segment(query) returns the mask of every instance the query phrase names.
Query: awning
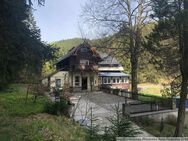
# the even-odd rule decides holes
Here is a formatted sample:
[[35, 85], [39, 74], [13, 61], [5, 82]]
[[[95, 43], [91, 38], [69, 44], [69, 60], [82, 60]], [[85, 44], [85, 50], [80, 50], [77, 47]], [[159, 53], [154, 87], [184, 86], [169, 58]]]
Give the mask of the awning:
[[129, 75], [130, 74], [126, 74], [122, 72], [102, 72], [98, 74], [100, 75], [98, 76], [105, 77], [128, 77]]

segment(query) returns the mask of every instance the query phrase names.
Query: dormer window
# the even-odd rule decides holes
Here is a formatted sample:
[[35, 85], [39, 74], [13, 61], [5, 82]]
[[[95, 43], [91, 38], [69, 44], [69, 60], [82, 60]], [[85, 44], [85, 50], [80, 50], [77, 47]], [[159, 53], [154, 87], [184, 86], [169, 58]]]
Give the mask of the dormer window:
[[84, 53], [88, 52], [88, 48], [84, 47], [82, 47], [81, 49], [80, 47], [80, 52], [83, 53]]

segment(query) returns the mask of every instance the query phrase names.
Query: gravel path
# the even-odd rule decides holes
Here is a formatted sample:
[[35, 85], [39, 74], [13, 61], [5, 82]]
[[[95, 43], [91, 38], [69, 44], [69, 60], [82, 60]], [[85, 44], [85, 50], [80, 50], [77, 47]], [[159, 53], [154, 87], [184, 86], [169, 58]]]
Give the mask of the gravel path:
[[[93, 118], [97, 119], [96, 120], [95, 123], [96, 125], [100, 125], [100, 129], [103, 130], [105, 127], [110, 125], [110, 123], [107, 119], [107, 117], [110, 117], [114, 115], [115, 113], [114, 109], [113, 107], [119, 103], [120, 107], [125, 101], [126, 100], [122, 97], [110, 94], [108, 94], [101, 92], [94, 92], [90, 93], [74, 93], [74, 96], [71, 97], [71, 101], [74, 103], [76, 108], [73, 108], [72, 113], [74, 113], [74, 119], [84, 125], [90, 125], [91, 111], [91, 107], [92, 109]], [[142, 130], [141, 129], [142, 134], [137, 135], [140, 137], [152, 137], [154, 136], [150, 134]], [[139, 101], [129, 100], [127, 101], [132, 102], [137, 102]], [[136, 128], [140, 128], [138, 126], [134, 124], [135, 129]]]

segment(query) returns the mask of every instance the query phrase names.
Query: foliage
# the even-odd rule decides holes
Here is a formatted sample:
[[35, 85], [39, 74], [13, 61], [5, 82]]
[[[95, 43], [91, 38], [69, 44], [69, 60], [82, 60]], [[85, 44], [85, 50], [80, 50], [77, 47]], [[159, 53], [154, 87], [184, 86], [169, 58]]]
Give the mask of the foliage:
[[5, 116], [0, 118], [1, 123], [0, 124], [1, 129], [0, 140], [13, 141], [11, 140], [17, 141], [21, 141], [19, 140], [26, 141], [32, 141], [51, 140], [63, 140], [70, 141], [68, 140], [75, 141], [85, 141], [87, 135], [84, 129], [83, 129], [76, 124], [73, 124], [72, 121], [62, 116], [59, 116], [59, 117], [46, 114], [39, 114], [37, 115], [33, 115], [26, 118], [10, 117]]
[[[134, 120], [138, 125], [149, 133], [157, 137], [173, 137], [174, 132], [176, 123], [176, 118], [173, 116], [169, 116], [163, 121], [162, 125], [163, 123], [162, 127], [163, 125], [163, 129], [160, 133], [161, 125], [161, 121], [156, 121], [150, 118], [145, 117], [141, 118], [134, 119]], [[185, 125], [184, 130], [184, 136], [187, 137], [188, 135], [188, 130]], [[188, 114], [186, 114], [186, 119], [188, 118]]]
[[22, 84], [18, 85], [11, 85], [8, 90], [0, 91], [0, 110], [2, 111], [1, 113], [2, 115], [2, 112], [8, 114], [8, 115], [17, 116], [29, 116], [27, 115], [35, 114], [39, 113], [44, 112], [44, 106], [46, 102], [47, 99], [46, 98], [42, 96], [38, 97], [38, 99], [36, 103], [33, 103], [33, 98], [34, 98], [32, 94], [29, 94], [28, 96], [28, 100], [27, 104], [25, 104], [25, 100], [27, 91], [26, 87], [28, 87], [25, 85], [20, 85]]
[[56, 51], [55, 55], [55, 59], [48, 61], [43, 65], [43, 71], [42, 71], [44, 76], [48, 75], [54, 71], [55, 71], [55, 63], [57, 60], [58, 59], [65, 55], [66, 54], [67, 54], [70, 49], [77, 46], [84, 41], [82, 40], [84, 39], [78, 38], [72, 38], [74, 39], [69, 39], [65, 40], [55, 41], [49, 44], [56, 50], [59, 50], [57, 51]]
[[70, 105], [67, 100], [62, 97], [61, 97], [59, 102], [47, 102], [45, 107], [45, 111], [46, 113], [55, 115], [62, 114], [66, 116], [69, 116], [69, 111]]
[[160, 98], [161, 94], [161, 90], [162, 86], [161, 84], [156, 84], [146, 83], [142, 83], [144, 84], [140, 84], [138, 85], [139, 89], [139, 93], [145, 94], [146, 95], [159, 96]]
[[152, 0], [152, 5], [153, 11], [152, 17], [156, 19], [158, 22], [149, 38], [148, 43], [148, 50], [154, 54], [152, 55], [156, 55], [154, 59], [158, 64], [162, 64], [164, 72], [168, 74], [173, 78], [180, 78], [178, 86], [180, 90], [180, 102], [178, 112], [178, 116], [176, 128], [174, 136], [182, 136], [185, 116], [185, 101], [187, 97], [188, 91], [187, 84], [188, 86], [188, 73], [187, 69], [188, 65], [188, 41], [187, 43], [188, 33], [187, 29], [188, 27], [188, 0], [169, 0], [165, 1], [161, 0]]
[[120, 89], [113, 89], [113, 94], [114, 94], [118, 95], [120, 91]]
[[122, 58], [125, 62], [125, 60], [129, 59], [128, 63], [130, 64], [131, 82], [131, 87], [133, 94], [133, 98], [137, 100], [137, 94], [138, 90], [137, 87], [138, 81], [137, 77], [138, 71], [138, 60], [142, 52], [142, 41], [144, 40], [143, 33], [144, 26], [148, 23], [148, 14], [150, 10], [149, 1], [145, 0], [146, 1], [140, 0], [136, 1], [126, 0], [128, 1], [118, 0], [112, 1], [98, 0], [94, 0], [86, 3], [85, 8], [84, 6], [83, 14], [87, 22], [98, 27], [102, 27], [103, 31], [105, 31], [104, 35], [107, 37], [108, 43], [109, 45], [105, 47], [108, 49], [114, 49], [110, 53], [119, 55], [119, 58]]
[[54, 116], [43, 113], [45, 109], [45, 105], [47, 100], [45, 97], [39, 97], [36, 103], [33, 103], [33, 97], [29, 93], [28, 102], [25, 106], [25, 102], [26, 90], [27, 86], [23, 85], [13, 84], [15, 85], [10, 85], [10, 87], [4, 91], [0, 91], [0, 140], [7, 141], [31, 141], [52, 140], [81, 141], [85, 141], [87, 136], [87, 132], [78, 125], [71, 122], [71, 120], [63, 116]]
[[119, 105], [120, 104], [116, 105], [115, 105], [114, 109], [116, 113], [115, 114], [113, 117], [109, 117], [107, 118], [109, 121], [111, 125], [110, 126], [106, 128], [105, 136], [104, 137], [110, 140], [115, 141], [116, 139], [116, 137], [134, 137], [140, 133], [139, 129], [134, 128], [132, 122], [127, 118], [129, 117], [123, 117], [121, 113], [121, 111]]
[[62, 40], [53, 42], [51, 43], [55, 48], [59, 48], [59, 52], [57, 54], [58, 57], [60, 57], [66, 54], [72, 47], [76, 47], [77, 46], [83, 42], [83, 39], [79, 38], [74, 38], [72, 39]]
[[41, 42], [40, 35], [40, 30], [36, 26], [36, 22], [35, 22], [32, 14], [32, 10], [30, 6], [28, 6], [26, 0], [12, 0], [8, 1], [6, 0], [2, 0], [0, 3], [0, 51], [0, 89], [4, 85], [14, 81], [20, 81], [20, 78], [27, 82], [31, 78], [39, 78], [41, 73], [42, 66], [44, 62], [50, 60], [53, 56], [55, 50], [49, 46]]
[[89, 118], [89, 126], [87, 126], [88, 130], [88, 136], [90, 140], [96, 140], [101, 139], [99, 138], [102, 136], [98, 135], [99, 127], [101, 125], [97, 125], [95, 122], [98, 120], [96, 116], [95, 117], [93, 113], [93, 109], [91, 106], [89, 113], [90, 111]]

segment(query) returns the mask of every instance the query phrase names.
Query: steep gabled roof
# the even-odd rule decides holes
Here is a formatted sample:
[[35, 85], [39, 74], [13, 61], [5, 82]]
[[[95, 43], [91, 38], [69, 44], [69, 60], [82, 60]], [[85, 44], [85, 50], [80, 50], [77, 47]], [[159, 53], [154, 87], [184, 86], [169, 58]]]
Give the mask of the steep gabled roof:
[[94, 56], [100, 58], [101, 61], [101, 58], [99, 54], [94, 47], [91, 47], [89, 43], [88, 45], [88, 43], [84, 41], [84, 42], [76, 47], [71, 48], [68, 52], [67, 54], [60, 58], [57, 62], [58, 63], [67, 58], [73, 55], [77, 55], [77, 51], [82, 47], [89, 48], [93, 53], [93, 55], [96, 55]]
[[101, 57], [103, 61], [99, 62], [99, 64], [104, 65], [120, 65], [120, 64], [115, 57], [112, 56], [106, 53], [99, 52], [99, 54]]

